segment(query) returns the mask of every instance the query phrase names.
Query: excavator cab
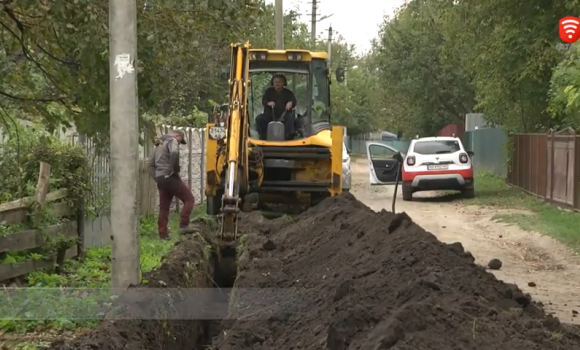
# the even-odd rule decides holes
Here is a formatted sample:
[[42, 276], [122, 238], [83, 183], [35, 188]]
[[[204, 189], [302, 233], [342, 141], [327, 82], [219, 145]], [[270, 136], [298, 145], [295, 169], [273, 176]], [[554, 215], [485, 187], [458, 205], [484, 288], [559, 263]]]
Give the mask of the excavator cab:
[[269, 122], [266, 141], [287, 141], [305, 139], [322, 130], [330, 130], [330, 78], [326, 53], [318, 53], [302, 50], [250, 50], [249, 69], [250, 84], [249, 99], [249, 106], [250, 138], [259, 140], [257, 118], [265, 112], [262, 103], [262, 97], [265, 91], [273, 85], [273, 78], [277, 76], [284, 76], [285, 88], [290, 90], [295, 96], [297, 103], [292, 110], [284, 112], [282, 116]]

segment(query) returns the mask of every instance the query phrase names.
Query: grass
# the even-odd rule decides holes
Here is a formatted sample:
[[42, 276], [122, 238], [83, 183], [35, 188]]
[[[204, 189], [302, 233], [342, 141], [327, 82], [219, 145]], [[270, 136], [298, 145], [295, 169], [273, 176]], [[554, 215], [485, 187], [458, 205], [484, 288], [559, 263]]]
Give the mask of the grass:
[[[2, 305], [2, 318], [0, 318], [0, 349], [8, 345], [11, 349], [18, 343], [22, 350], [35, 349], [40, 345], [38, 341], [26, 342], [26, 339], [38, 339], [40, 335], [60, 334], [94, 327], [111, 307], [112, 297], [109, 288], [111, 284], [111, 247], [87, 248], [85, 261], [68, 260], [63, 268], [65, 272], [61, 274], [51, 272], [35, 271], [27, 276], [28, 287], [13, 291], [5, 291], [0, 298], [0, 305]], [[140, 218], [141, 269], [144, 274], [160, 267], [162, 257], [170, 253], [178, 236], [178, 217], [176, 213], [171, 213], [170, 224], [171, 241], [159, 240], [157, 229], [157, 215], [148, 215]], [[191, 217], [203, 216], [205, 209], [200, 207]], [[74, 288], [74, 291], [61, 292], [59, 288]], [[2, 344], [13, 339], [16, 344]], [[78, 319], [79, 314], [83, 319]]]
[[507, 209], [518, 209], [531, 212], [531, 214], [522, 213], [498, 214], [492, 218], [498, 221], [517, 225], [525, 230], [546, 234], [580, 252], [580, 218], [580, 213], [569, 211], [547, 204], [543, 199], [527, 194], [519, 189], [507, 185], [505, 181], [487, 172], [478, 172], [475, 179], [476, 198], [465, 200], [466, 204], [485, 206], [492, 206]]

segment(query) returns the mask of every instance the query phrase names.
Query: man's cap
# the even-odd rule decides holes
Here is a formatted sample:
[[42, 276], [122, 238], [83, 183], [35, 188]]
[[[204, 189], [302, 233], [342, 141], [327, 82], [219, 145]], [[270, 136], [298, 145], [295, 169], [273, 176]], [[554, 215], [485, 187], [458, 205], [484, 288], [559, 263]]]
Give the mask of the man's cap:
[[180, 142], [181, 144], [186, 145], [187, 143], [184, 131], [179, 129], [176, 129], [172, 131], [172, 133], [180, 135], [182, 138], [182, 140]]

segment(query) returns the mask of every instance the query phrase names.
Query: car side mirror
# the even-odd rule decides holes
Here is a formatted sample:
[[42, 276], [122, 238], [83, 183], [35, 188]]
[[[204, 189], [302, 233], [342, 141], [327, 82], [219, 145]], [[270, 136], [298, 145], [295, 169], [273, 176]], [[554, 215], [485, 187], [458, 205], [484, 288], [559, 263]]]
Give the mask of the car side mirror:
[[394, 154], [392, 158], [396, 160], [401, 163], [402, 161], [403, 163], [403, 157], [401, 153], [400, 152], [396, 152], [398, 153]]
[[474, 152], [472, 151], [467, 151], [467, 155], [468, 153], [469, 157], [473, 157], [474, 156]]

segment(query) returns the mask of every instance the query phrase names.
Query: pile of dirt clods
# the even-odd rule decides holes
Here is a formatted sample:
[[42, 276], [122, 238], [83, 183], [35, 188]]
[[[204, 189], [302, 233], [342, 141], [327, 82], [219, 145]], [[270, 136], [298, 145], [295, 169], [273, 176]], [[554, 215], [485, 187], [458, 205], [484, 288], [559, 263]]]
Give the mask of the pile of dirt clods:
[[520, 350], [580, 349], [580, 331], [548, 315], [515, 286], [503, 283], [474, 263], [474, 257], [459, 244], [446, 245], [418, 226], [404, 213], [374, 212], [349, 193], [328, 199], [291, 221], [286, 217], [255, 226], [256, 234], [249, 234], [245, 243], [246, 250], [240, 258], [235, 291], [230, 303], [231, 317], [237, 319], [214, 344], [218, 349], [319, 349], [492, 350], [497, 349]]

